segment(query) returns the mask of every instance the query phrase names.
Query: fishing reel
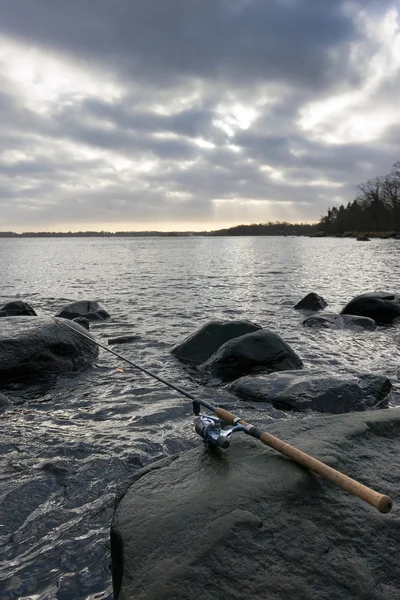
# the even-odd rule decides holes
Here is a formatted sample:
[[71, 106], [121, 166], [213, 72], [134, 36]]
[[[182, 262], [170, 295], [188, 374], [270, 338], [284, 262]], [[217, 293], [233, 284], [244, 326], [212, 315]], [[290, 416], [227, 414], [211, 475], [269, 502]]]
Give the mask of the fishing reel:
[[231, 443], [229, 439], [233, 432], [238, 431], [245, 431], [245, 427], [238, 424], [228, 429], [222, 429], [223, 421], [217, 417], [209, 414], [200, 414], [200, 403], [197, 401], [193, 401], [193, 411], [195, 415], [194, 424], [196, 433], [197, 433], [203, 438], [203, 442], [205, 445], [227, 449]]

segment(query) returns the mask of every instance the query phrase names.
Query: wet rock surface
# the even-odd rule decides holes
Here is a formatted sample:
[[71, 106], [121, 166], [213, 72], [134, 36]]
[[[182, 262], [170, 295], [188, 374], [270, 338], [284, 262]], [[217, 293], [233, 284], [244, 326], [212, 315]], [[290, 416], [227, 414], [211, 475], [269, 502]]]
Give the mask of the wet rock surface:
[[383, 292], [373, 292], [359, 295], [354, 298], [342, 309], [341, 314], [357, 315], [372, 318], [378, 324], [391, 324], [396, 319], [400, 317], [400, 295]]
[[73, 322], [65, 323], [63, 319], [48, 317], [6, 317], [0, 320], [0, 385], [15, 381], [34, 380], [39, 377], [46, 378], [72, 370], [79, 370], [91, 364], [98, 355], [98, 346], [79, 333], [83, 332], [87, 337], [88, 332], [78, 324]]
[[140, 340], [140, 336], [136, 335], [123, 335], [125, 336], [120, 336], [108, 339], [108, 345], [121, 344], [129, 343]]
[[[258, 596], [269, 600], [330, 599], [353, 600], [357, 597], [372, 600], [393, 600], [400, 597], [400, 573], [398, 567], [397, 549], [400, 542], [400, 523], [397, 511], [383, 515], [369, 505], [250, 438], [238, 434], [228, 450], [212, 452], [200, 446], [177, 457], [171, 457], [139, 472], [136, 479], [126, 492], [116, 510], [111, 529], [111, 545], [114, 595], [117, 600], [168, 600], [175, 597], [184, 600], [213, 600], [219, 598], [251, 600]], [[400, 408], [388, 411], [370, 411], [348, 415], [317, 417], [311, 420], [291, 420], [269, 423], [267, 431], [383, 493], [396, 497], [400, 464]]]
[[23, 301], [19, 300], [15, 300], [7, 303], [0, 308], [0, 317], [15, 316], [37, 316], [37, 314], [31, 305]]
[[5, 407], [10, 405], [11, 403], [9, 399], [5, 395], [0, 392], [0, 409], [5, 408]]
[[230, 340], [261, 329], [261, 326], [246, 320], [226, 321], [220, 321], [217, 320], [209, 322], [189, 336], [182, 342], [174, 346], [171, 351], [174, 356], [183, 362], [199, 365], [208, 359], [221, 345]]
[[343, 314], [328, 314], [324, 313], [323, 315], [311, 315], [305, 319], [302, 323], [305, 327], [309, 327], [331, 329], [361, 329], [374, 331], [377, 327], [376, 321], [368, 317], [363, 317], [355, 315]]
[[266, 329], [262, 329], [241, 336], [223, 344], [201, 367], [205, 376], [211, 379], [218, 379], [224, 382], [231, 381], [249, 373], [280, 371], [292, 369], [301, 369], [303, 365], [302, 360], [286, 342], [277, 334]]
[[78, 317], [83, 317], [91, 321], [103, 321], [109, 319], [110, 317], [109, 313], [99, 305], [96, 301], [83, 300], [71, 303], [63, 307], [56, 315], [58, 317], [64, 318], [72, 320]]
[[75, 318], [71, 320], [77, 323], [82, 326], [82, 327], [88, 331], [90, 330], [90, 320], [84, 317], [75, 317]]
[[249, 376], [241, 378], [229, 385], [229, 389], [244, 399], [260, 402], [270, 402], [274, 407], [284, 410], [292, 410], [297, 411], [312, 410], [318, 412], [336, 414], [365, 410], [377, 407], [381, 408], [388, 405], [388, 395], [393, 387], [390, 381], [386, 376], [367, 374], [337, 374], [339, 375], [310, 372], [293, 372], [275, 373], [253, 377]]
[[300, 301], [294, 306], [294, 309], [299, 310], [307, 310], [316, 311], [324, 309], [328, 304], [323, 297], [313, 292], [307, 295]]

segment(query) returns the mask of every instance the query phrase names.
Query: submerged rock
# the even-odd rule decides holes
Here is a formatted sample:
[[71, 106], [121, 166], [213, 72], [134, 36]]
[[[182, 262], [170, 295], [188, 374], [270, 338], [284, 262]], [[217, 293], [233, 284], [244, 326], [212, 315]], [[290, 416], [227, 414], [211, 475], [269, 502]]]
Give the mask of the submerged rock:
[[47, 378], [59, 373], [81, 369], [89, 365], [98, 355], [98, 346], [79, 333], [82, 332], [88, 337], [88, 332], [78, 324], [72, 321], [67, 322], [63, 319], [50, 317], [37, 317], [33, 319], [29, 317], [6, 317], [0, 320], [0, 385], [15, 381], [35, 380], [37, 378]]
[[306, 318], [302, 323], [304, 326], [309, 327], [333, 329], [358, 329], [375, 330], [377, 327], [376, 322], [372, 319], [368, 317], [363, 317], [355, 315], [341, 314], [326, 314], [322, 315], [312, 315]]
[[[331, 599], [350, 600], [356, 599], [385, 600], [400, 598], [400, 574], [396, 549], [400, 544], [400, 530], [396, 513], [383, 515], [369, 505], [243, 434], [237, 434], [227, 451], [211, 451], [202, 446], [156, 463], [139, 472], [117, 507], [111, 527], [111, 553], [114, 596], [115, 600], [205, 600], [212, 599], [253, 600], [258, 597], [267, 600]], [[398, 485], [396, 474], [400, 469], [400, 408], [302, 420], [290, 419], [267, 424], [269, 432], [382, 493], [397, 497]]]
[[120, 336], [113, 338], [109, 338], [108, 341], [108, 345], [119, 344], [129, 343], [141, 339], [139, 335], [123, 335], [125, 336]]
[[294, 306], [294, 309], [299, 310], [307, 310], [316, 311], [324, 309], [327, 305], [327, 303], [322, 296], [320, 296], [313, 292], [307, 295], [300, 301]]
[[374, 292], [370, 293], [365, 293], [355, 297], [342, 309], [341, 314], [357, 315], [372, 318], [378, 324], [391, 324], [396, 318], [400, 317], [400, 296], [395, 294], [380, 292]]
[[36, 312], [31, 305], [23, 301], [18, 300], [16, 301], [12, 301], [7, 303], [2, 307], [0, 309], [0, 317], [15, 316], [37, 316]]
[[363, 235], [356, 237], [356, 241], [372, 241], [367, 236]]
[[356, 375], [303, 372], [297, 372], [273, 373], [267, 376], [243, 377], [230, 384], [229, 389], [244, 399], [261, 402], [269, 402], [276, 408], [283, 410], [303, 411], [309, 409], [323, 413], [339, 414], [355, 411], [362, 411], [373, 408], [388, 407], [388, 395], [392, 388], [390, 380], [385, 376], [361, 373]]
[[240, 336], [223, 344], [201, 367], [204, 373], [210, 377], [219, 379], [225, 382], [231, 381], [247, 374], [264, 371], [281, 371], [291, 369], [301, 369], [303, 365], [302, 360], [278, 334], [265, 329], [260, 330]]
[[216, 320], [208, 323], [189, 336], [182, 342], [174, 346], [171, 351], [174, 356], [183, 362], [199, 365], [210, 357], [221, 345], [230, 340], [261, 329], [261, 326], [246, 320], [226, 321], [220, 321]]
[[73, 302], [63, 307], [55, 316], [72, 320], [78, 317], [83, 317], [91, 321], [101, 321], [109, 319], [110, 317], [109, 313], [105, 310], [95, 301], [83, 300], [85, 301], [79, 301]]

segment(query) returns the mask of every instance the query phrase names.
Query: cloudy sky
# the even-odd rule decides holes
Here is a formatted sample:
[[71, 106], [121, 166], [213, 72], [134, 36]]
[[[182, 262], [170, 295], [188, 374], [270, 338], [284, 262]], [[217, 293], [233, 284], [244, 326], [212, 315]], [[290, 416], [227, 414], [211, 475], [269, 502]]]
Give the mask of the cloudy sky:
[[309, 0], [0, 0], [0, 231], [133, 230], [208, 230], [244, 223], [284, 220], [293, 222], [318, 220], [328, 207], [353, 200], [358, 182], [387, 172], [400, 157], [400, 3], [382, 0], [350, 2]]

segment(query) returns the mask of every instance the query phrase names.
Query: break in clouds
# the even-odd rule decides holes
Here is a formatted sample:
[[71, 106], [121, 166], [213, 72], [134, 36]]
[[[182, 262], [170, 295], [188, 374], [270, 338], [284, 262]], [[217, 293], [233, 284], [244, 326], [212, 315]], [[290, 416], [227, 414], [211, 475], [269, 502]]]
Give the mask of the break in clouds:
[[387, 172], [400, 157], [399, 129], [400, 59], [399, 14], [395, 3], [304, 0], [94, 0], [65, 1], [57, 0], [1, 0], [0, 5], [0, 129], [0, 230], [44, 230], [213, 229], [236, 224], [273, 220], [316, 221], [329, 207], [353, 200], [358, 182]]

